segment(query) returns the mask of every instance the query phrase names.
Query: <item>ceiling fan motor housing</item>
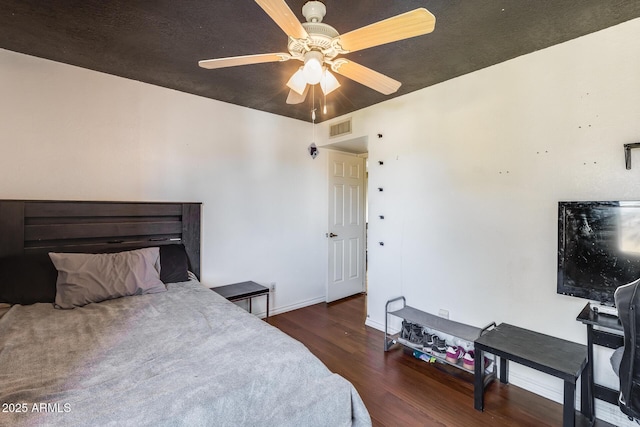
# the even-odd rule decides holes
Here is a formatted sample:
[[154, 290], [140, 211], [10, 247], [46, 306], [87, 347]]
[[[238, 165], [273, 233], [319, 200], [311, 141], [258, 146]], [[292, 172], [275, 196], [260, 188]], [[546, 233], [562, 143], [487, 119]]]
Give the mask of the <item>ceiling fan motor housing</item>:
[[340, 53], [335, 47], [334, 39], [340, 35], [331, 25], [318, 22], [306, 22], [301, 24], [309, 35], [308, 39], [297, 39], [290, 36], [288, 49], [292, 57], [303, 60], [305, 53], [309, 51], [314, 50], [321, 52], [326, 58], [330, 60], [336, 57]]
[[304, 60], [305, 54], [310, 51], [317, 51], [321, 52], [326, 60], [331, 60], [341, 53], [345, 53], [336, 49], [336, 44], [334, 40], [339, 36], [338, 31], [331, 26], [322, 22], [326, 12], [326, 7], [321, 1], [309, 1], [302, 7], [302, 13], [307, 21], [301, 24], [307, 33], [309, 38], [303, 39], [298, 39], [290, 36], [289, 40], [288, 49], [293, 58]]

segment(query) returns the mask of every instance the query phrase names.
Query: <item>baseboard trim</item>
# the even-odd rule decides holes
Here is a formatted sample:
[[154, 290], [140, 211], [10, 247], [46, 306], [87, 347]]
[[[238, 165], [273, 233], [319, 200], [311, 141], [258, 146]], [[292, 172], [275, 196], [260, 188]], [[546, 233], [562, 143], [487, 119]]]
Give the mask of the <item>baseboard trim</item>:
[[[521, 375], [521, 374], [510, 370], [509, 375], [510, 383], [524, 389], [561, 404], [563, 404], [563, 391], [560, 389], [551, 388], [546, 385], [539, 382], [527, 375]], [[596, 418], [620, 427], [629, 427], [637, 425], [628, 419], [626, 415], [622, 413], [618, 406], [607, 403], [595, 398], [595, 410]], [[578, 381], [576, 389], [576, 398], [575, 407], [579, 409], [580, 403], [580, 384]]]
[[597, 418], [620, 427], [627, 427], [638, 426], [634, 421], [628, 419], [628, 418], [620, 409], [617, 405], [613, 405], [603, 401], [596, 399], [595, 404], [595, 411]]
[[[281, 306], [270, 309], [269, 315], [272, 316], [280, 314], [302, 308], [327, 301], [325, 296], [321, 296], [315, 298], [309, 299], [285, 306]], [[262, 318], [266, 318], [266, 310], [262, 311], [263, 312], [254, 313], [257, 317]]]
[[370, 318], [367, 318], [365, 322], [365, 325], [384, 332], [384, 329], [385, 325], [375, 321]]
[[[509, 370], [509, 383], [524, 389], [558, 403], [562, 404], [564, 399], [563, 390], [552, 388], [527, 375], [523, 375], [510, 369]], [[580, 388], [578, 382], [578, 387], [576, 387], [576, 407], [578, 407], [580, 400]]]

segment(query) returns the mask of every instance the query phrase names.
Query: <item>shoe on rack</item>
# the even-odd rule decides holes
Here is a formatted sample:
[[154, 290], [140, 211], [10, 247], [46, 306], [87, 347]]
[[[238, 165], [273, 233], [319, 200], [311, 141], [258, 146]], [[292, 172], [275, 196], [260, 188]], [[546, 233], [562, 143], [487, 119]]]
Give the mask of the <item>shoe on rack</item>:
[[406, 321], [407, 320], [403, 320], [402, 323], [402, 327], [401, 331], [400, 338], [408, 340], [410, 336], [411, 332], [412, 325], [411, 323]]
[[416, 324], [412, 324], [409, 339], [409, 341], [413, 344], [417, 345], [422, 346], [423, 338], [422, 328], [421, 326]]
[[441, 357], [445, 357], [447, 348], [446, 341], [442, 339], [436, 335], [436, 336], [433, 337], [433, 344], [431, 348], [433, 354]]
[[462, 359], [464, 368], [473, 371], [474, 369], [475, 360], [474, 357], [475, 357], [474, 350], [469, 350], [471, 351], [466, 352], [463, 357]]
[[453, 364], [458, 364], [460, 360], [461, 359], [462, 359], [465, 353], [462, 347], [456, 346], [449, 346], [447, 349], [445, 359], [449, 362]]
[[431, 352], [431, 348], [434, 342], [434, 334], [425, 331], [424, 333], [423, 331], [423, 339], [422, 343], [424, 351], [429, 352]]
[[[471, 351], [465, 353], [462, 359], [463, 361], [463, 367], [468, 370], [474, 371], [475, 363], [475, 357], [474, 350], [469, 350]], [[485, 356], [484, 358], [484, 363], [485, 373], [490, 374], [493, 368], [494, 361]]]

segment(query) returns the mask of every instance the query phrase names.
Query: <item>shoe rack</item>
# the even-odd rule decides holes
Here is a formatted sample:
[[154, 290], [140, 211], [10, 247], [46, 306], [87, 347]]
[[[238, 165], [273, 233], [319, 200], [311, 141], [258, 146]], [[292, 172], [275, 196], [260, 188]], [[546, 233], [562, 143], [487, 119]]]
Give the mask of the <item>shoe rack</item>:
[[[461, 340], [473, 343], [485, 332], [495, 326], [495, 321], [482, 328], [477, 327], [454, 321], [423, 311], [407, 305], [405, 297], [401, 296], [387, 301], [385, 308], [385, 322], [384, 351], [389, 351], [394, 345], [399, 344], [414, 351], [414, 356], [429, 362], [436, 362], [456, 367], [466, 372], [473, 373], [473, 371], [462, 366], [462, 363], [452, 363], [447, 360], [445, 354], [439, 355], [425, 352], [422, 345], [413, 343], [400, 337], [400, 333], [394, 334], [388, 334], [388, 326], [389, 316], [394, 316], [406, 321]], [[486, 381], [484, 386], [496, 376], [495, 363], [493, 363], [492, 371], [485, 376]]]

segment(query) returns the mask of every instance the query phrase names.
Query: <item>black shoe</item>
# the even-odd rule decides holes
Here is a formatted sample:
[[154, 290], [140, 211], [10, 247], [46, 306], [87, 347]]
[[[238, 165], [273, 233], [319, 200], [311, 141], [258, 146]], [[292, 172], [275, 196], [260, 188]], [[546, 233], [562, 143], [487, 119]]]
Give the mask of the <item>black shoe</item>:
[[404, 320], [402, 322], [402, 328], [400, 338], [402, 338], [408, 340], [411, 334], [412, 325], [411, 323]]
[[434, 336], [433, 338], [432, 353], [433, 354], [444, 357], [446, 353], [447, 348], [445, 340], [438, 337], [439, 336]]
[[422, 345], [423, 337], [422, 329], [421, 325], [413, 324], [411, 328], [411, 333], [409, 339], [409, 340], [412, 344], [421, 345]]

